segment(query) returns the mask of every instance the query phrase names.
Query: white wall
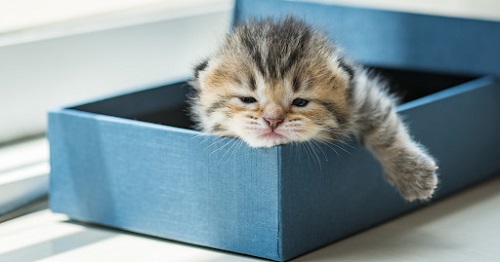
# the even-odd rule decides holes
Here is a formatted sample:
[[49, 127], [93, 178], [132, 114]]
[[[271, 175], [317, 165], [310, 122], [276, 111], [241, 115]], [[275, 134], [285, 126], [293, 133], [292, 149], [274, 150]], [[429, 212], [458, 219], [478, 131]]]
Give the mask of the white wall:
[[151, 84], [190, 76], [193, 66], [215, 48], [229, 27], [231, 12], [230, 8], [220, 8], [195, 15], [177, 16], [143, 24], [36, 41], [0, 46], [0, 143], [14, 139], [41, 133], [45, 131], [47, 110], [54, 107], [137, 87], [144, 87]]

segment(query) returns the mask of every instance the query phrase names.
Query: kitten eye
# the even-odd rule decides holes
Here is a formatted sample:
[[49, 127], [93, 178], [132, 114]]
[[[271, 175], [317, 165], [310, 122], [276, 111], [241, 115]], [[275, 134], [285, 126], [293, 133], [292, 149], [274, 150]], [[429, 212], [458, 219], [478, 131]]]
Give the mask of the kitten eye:
[[251, 97], [240, 97], [239, 99], [244, 103], [248, 104], [257, 102], [257, 100], [255, 98]]
[[297, 98], [293, 100], [292, 105], [299, 107], [303, 107], [307, 105], [309, 102], [309, 101], [304, 99], [298, 98]]

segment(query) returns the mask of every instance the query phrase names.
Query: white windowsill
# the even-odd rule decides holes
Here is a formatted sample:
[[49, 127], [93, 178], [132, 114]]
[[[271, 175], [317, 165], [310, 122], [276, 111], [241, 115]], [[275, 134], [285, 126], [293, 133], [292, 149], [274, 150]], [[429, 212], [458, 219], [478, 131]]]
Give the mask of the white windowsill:
[[0, 113], [0, 123], [8, 123], [0, 128], [0, 143], [45, 132], [47, 120], [47, 111], [62, 105], [75, 103], [132, 89], [150, 87], [189, 77], [195, 65], [213, 51], [229, 27], [233, 4], [231, 0], [174, 0], [155, 5], [147, 5], [135, 9], [84, 17], [68, 21], [34, 25], [20, 30], [0, 33], [0, 103], [4, 113]]
[[234, 5], [232, 0], [130, 0], [125, 1], [113, 0], [104, 2], [95, 0], [83, 1], [43, 0], [27, 0], [25, 1], [14, 1], [6, 5], [0, 12], [0, 47], [54, 38], [124, 27], [144, 24], [222, 11], [230, 11]]
[[44, 138], [37, 138], [1, 147], [0, 148], [0, 216], [24, 206], [35, 200], [45, 196], [48, 191], [49, 157], [48, 141]]

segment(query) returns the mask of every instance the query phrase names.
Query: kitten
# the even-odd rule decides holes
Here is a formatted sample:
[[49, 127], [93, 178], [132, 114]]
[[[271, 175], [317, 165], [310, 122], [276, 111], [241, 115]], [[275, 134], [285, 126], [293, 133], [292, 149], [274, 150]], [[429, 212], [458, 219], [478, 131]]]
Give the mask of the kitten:
[[411, 139], [405, 126], [395, 111], [395, 99], [389, 94], [385, 83], [342, 55], [337, 45], [329, 41], [325, 35], [315, 30], [300, 20], [290, 17], [277, 21], [270, 20], [256, 21], [236, 27], [217, 52], [209, 59], [196, 67], [192, 83], [197, 93], [191, 98], [191, 113], [199, 129], [216, 135], [240, 138], [253, 147], [266, 147], [309, 140], [324, 141], [341, 140], [352, 134], [359, 138], [373, 153], [383, 165], [386, 179], [398, 189], [407, 201], [430, 199], [437, 185], [436, 164], [432, 157], [427, 154], [424, 148]]

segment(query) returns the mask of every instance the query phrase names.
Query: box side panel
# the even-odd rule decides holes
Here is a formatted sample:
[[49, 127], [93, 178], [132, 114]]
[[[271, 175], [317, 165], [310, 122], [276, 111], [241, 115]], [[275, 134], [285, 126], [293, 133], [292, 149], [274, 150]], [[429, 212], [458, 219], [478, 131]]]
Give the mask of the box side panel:
[[308, 22], [324, 30], [343, 47], [347, 53], [362, 63], [390, 67], [431, 70], [456, 73], [482, 74], [493, 74], [500, 75], [500, 53], [497, 48], [500, 44], [500, 23], [496, 22], [414, 14], [316, 3], [301, 3], [297, 1], [263, 0], [238, 0], [234, 20], [236, 24], [255, 17], [282, 17], [291, 14], [304, 18]]
[[[315, 146], [311, 149], [292, 147], [283, 147], [282, 203], [283, 258], [289, 259], [365, 229], [420, 206], [418, 203], [406, 203], [398, 193], [383, 179], [381, 167], [370, 153], [358, 144], [347, 145], [338, 143], [344, 150], [334, 146]], [[500, 135], [500, 122], [495, 117], [500, 115], [500, 86], [490, 78], [484, 78], [425, 98], [403, 108], [400, 112], [406, 120], [415, 139], [427, 147], [432, 155], [436, 157], [439, 163], [440, 184], [434, 201], [466, 187], [500, 173]]]
[[256, 151], [244, 146], [237, 140], [198, 136], [194, 133], [169, 131], [155, 125], [125, 120], [113, 121], [117, 118], [81, 113], [70, 109], [50, 113], [49, 134], [51, 149], [50, 205], [53, 211], [67, 214], [71, 218], [195, 244], [273, 259], [277, 259], [278, 227], [277, 157], [276, 148]]
[[377, 162], [368, 151], [358, 144], [351, 141], [349, 145], [341, 144], [329, 146], [321, 145], [306, 147], [284, 147], [283, 166], [282, 199], [282, 247], [284, 260], [290, 259], [323, 246], [381, 222], [393, 216], [411, 209], [414, 205], [407, 205], [392, 187], [384, 181], [381, 168]]
[[428, 148], [430, 153], [437, 158], [439, 167], [440, 185], [436, 196], [440, 198], [465, 187], [500, 173], [500, 161], [498, 161], [500, 154], [500, 122], [497, 118], [500, 114], [500, 81], [488, 77], [467, 83], [455, 88], [406, 104], [407, 108], [402, 108], [401, 113], [405, 119], [415, 139]]

